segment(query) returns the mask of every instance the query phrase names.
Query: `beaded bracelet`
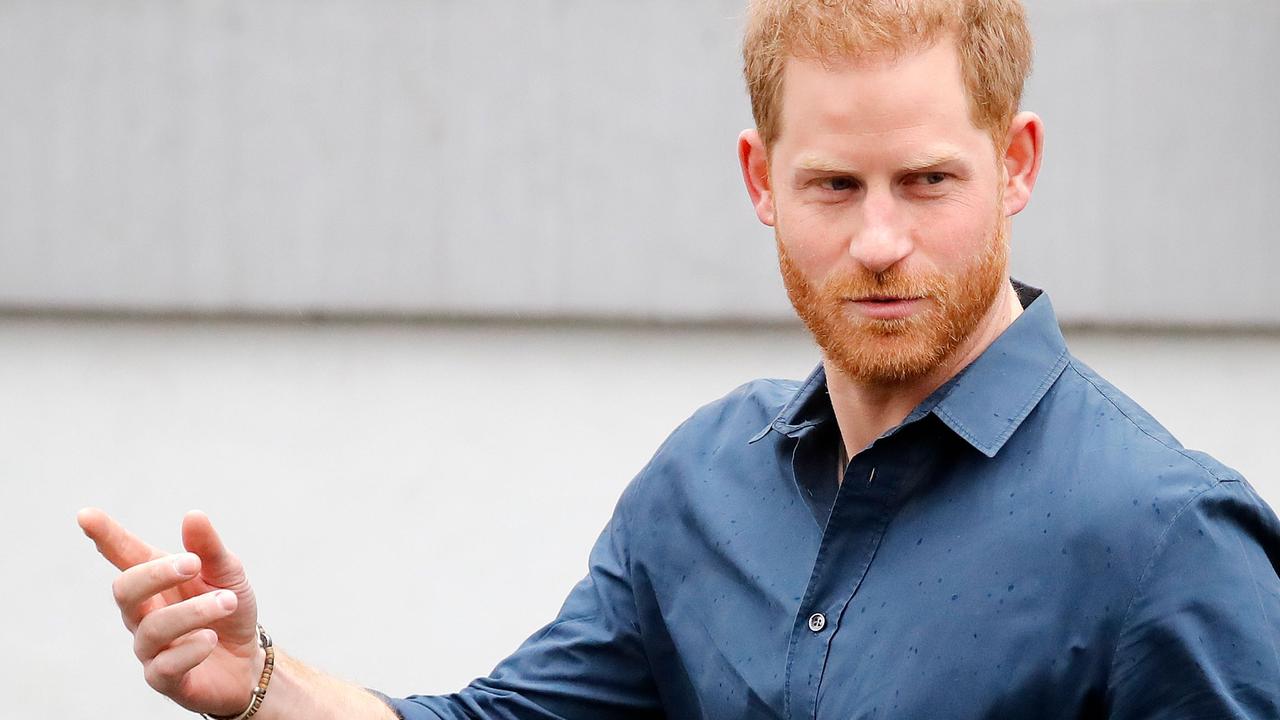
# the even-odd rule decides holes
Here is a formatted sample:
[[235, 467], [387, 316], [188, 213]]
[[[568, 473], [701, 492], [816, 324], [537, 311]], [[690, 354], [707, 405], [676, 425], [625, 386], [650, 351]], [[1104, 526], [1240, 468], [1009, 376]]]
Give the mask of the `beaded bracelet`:
[[260, 645], [266, 652], [265, 664], [257, 686], [251, 692], [251, 698], [248, 707], [238, 715], [232, 716], [217, 716], [201, 713], [201, 716], [207, 720], [246, 720], [254, 715], [263, 703], [274, 668], [274, 652], [272, 640], [263, 627], [258, 624], [257, 629]]

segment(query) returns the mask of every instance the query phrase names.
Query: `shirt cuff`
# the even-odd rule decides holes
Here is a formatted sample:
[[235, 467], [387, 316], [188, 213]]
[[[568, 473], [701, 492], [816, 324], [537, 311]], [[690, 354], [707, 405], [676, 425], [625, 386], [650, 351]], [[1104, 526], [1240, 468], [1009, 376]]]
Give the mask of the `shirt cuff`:
[[452, 708], [445, 706], [447, 700], [442, 697], [414, 696], [407, 698], [392, 698], [378, 691], [366, 688], [366, 690], [383, 701], [396, 715], [399, 720], [451, 720], [463, 716], [460, 711], [455, 712]]
[[379, 699], [393, 711], [399, 720], [408, 720], [401, 711], [396, 702], [388, 696], [378, 691], [371, 688], [365, 688], [365, 690]]

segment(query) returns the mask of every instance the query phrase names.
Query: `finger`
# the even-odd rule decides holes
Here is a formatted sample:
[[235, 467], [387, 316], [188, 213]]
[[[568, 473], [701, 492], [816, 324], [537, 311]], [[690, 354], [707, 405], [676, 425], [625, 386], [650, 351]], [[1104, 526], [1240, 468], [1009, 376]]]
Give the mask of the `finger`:
[[82, 530], [95, 544], [99, 552], [118, 569], [124, 570], [143, 562], [159, 557], [162, 553], [141, 540], [127, 530], [99, 508], [84, 508], [77, 515], [77, 521]]
[[210, 656], [217, 645], [218, 639], [216, 632], [210, 629], [201, 628], [180, 638], [144, 665], [144, 676], [151, 687], [164, 694], [169, 694], [178, 688], [186, 674]]
[[201, 577], [212, 586], [238, 590], [246, 584], [244, 569], [239, 560], [227, 550], [207, 515], [199, 511], [190, 511], [183, 519], [182, 532], [184, 547], [199, 556], [202, 562]]
[[163, 604], [157, 595], [195, 577], [199, 571], [201, 563], [199, 557], [191, 553], [181, 553], [151, 560], [129, 568], [116, 577], [112, 584], [113, 595], [128, 628], [132, 631], [146, 615]]
[[181, 637], [195, 630], [203, 628], [231, 614], [237, 606], [236, 594], [226, 590], [217, 590], [171, 605], [160, 608], [146, 615], [140, 622], [134, 635], [134, 647], [136, 655], [145, 665]]

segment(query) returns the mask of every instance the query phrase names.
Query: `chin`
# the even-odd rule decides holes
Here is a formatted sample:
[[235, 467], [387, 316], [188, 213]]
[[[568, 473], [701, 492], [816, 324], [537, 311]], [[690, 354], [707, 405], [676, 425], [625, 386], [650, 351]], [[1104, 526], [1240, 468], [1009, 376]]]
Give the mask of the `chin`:
[[817, 324], [809, 326], [825, 356], [842, 374], [860, 382], [879, 385], [904, 384], [928, 375], [939, 367], [958, 345], [926, 313], [909, 318], [868, 321], [864, 319], [854, 323]]
[[946, 358], [946, 354], [937, 351], [941, 348], [922, 348], [895, 344], [869, 349], [875, 356], [851, 357], [846, 354], [842, 356], [828, 356], [842, 373], [862, 383], [874, 385], [902, 385], [924, 378], [938, 369]]

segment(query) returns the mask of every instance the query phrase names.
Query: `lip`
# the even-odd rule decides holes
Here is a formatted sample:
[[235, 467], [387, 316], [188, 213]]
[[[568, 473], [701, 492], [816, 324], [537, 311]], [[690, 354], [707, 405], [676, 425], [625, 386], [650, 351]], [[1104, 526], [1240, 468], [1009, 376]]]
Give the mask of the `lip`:
[[884, 296], [868, 296], [849, 300], [850, 304], [864, 317], [880, 320], [891, 320], [909, 317], [919, 310], [925, 299], [924, 297], [903, 298]]

